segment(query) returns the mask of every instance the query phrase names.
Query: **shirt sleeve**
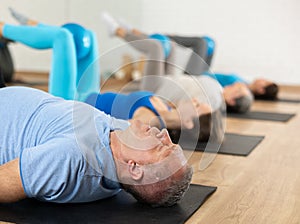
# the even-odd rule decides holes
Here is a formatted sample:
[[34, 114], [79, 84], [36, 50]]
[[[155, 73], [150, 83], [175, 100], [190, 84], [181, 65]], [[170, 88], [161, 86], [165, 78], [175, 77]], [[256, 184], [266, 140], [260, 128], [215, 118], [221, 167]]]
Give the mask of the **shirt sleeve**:
[[20, 172], [24, 189], [27, 196], [36, 198], [43, 201], [64, 202], [71, 201], [74, 196], [74, 190], [76, 187], [76, 180], [81, 179], [84, 174], [82, 172], [84, 164], [81, 155], [74, 149], [76, 146], [72, 141], [68, 141], [65, 137], [64, 139], [54, 139], [44, 144], [29, 148], [23, 150], [20, 157]]

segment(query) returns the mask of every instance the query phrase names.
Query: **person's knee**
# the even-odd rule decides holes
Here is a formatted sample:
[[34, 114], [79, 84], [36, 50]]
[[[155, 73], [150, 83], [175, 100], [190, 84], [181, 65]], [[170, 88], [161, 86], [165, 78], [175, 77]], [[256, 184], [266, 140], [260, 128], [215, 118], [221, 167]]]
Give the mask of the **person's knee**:
[[73, 40], [73, 36], [72, 34], [69, 30], [65, 28], [62, 28], [58, 30], [57, 33], [56, 39], [62, 42], [70, 42], [75, 40]]
[[149, 55], [155, 55], [159, 57], [163, 58], [164, 56], [163, 48], [161, 44], [158, 40], [150, 39], [148, 41], [147, 39], [147, 44], [149, 47]]
[[[89, 54], [93, 44], [95, 44], [92, 42], [93, 36], [93, 32], [87, 29], [79, 24], [75, 23], [67, 23], [63, 25], [62, 28], [64, 28], [71, 33], [72, 39], [74, 41], [76, 49], [76, 53], [77, 59], [82, 59], [86, 57]], [[63, 34], [66, 38], [70, 38], [64, 32]]]
[[207, 44], [206, 40], [203, 38], [195, 38], [193, 41], [195, 46], [200, 47], [206, 46]]

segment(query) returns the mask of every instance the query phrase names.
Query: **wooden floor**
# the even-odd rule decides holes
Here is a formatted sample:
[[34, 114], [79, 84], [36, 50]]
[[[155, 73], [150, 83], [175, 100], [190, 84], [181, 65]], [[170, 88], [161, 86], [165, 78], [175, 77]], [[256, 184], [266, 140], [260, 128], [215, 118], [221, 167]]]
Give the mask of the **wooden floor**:
[[[266, 137], [259, 146], [247, 157], [243, 157], [224, 155], [217, 155], [215, 159], [209, 167], [203, 171], [198, 170], [199, 161], [204, 154], [195, 152], [190, 161], [194, 168], [195, 173], [193, 179], [193, 183], [208, 185], [217, 186], [217, 190], [201, 208], [191, 217], [187, 223], [230, 224], [236, 223], [247, 224], [264, 224], [268, 223], [276, 224], [292, 224], [300, 223], [300, 115], [300, 104], [255, 102], [253, 109], [265, 111], [297, 113], [297, 115], [287, 123], [243, 120], [227, 118], [227, 131], [242, 134], [264, 135]], [[281, 97], [300, 98], [300, 87], [290, 86], [283, 86], [281, 89]]]
[[[218, 154], [208, 168], [204, 170], [199, 170], [199, 163], [203, 155], [201, 152], [194, 152], [189, 161], [193, 166], [194, 170], [193, 183], [206, 185], [217, 186], [217, 190], [186, 223], [190, 224], [194, 223], [215, 224], [234, 224], [238, 223], [245, 224], [293, 224], [300, 223], [300, 115], [300, 104], [284, 103], [269, 103], [255, 102], [253, 109], [276, 112], [290, 112], [298, 114], [287, 123], [259, 121], [241, 120], [230, 118], [227, 119], [227, 131], [242, 134], [264, 135], [265, 139], [252, 152], [249, 156], [245, 157], [225, 155]], [[300, 94], [300, 86], [281, 86], [281, 96], [299, 98]], [[104, 88], [111, 88], [116, 89], [115, 82], [113, 81]], [[45, 85], [38, 86], [38, 88], [47, 89]]]

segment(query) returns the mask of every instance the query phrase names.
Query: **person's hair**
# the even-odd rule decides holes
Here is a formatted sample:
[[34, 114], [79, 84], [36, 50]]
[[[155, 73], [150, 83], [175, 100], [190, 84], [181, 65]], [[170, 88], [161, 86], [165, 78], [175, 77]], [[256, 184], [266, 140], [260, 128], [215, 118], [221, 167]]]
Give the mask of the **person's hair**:
[[205, 114], [193, 119], [194, 127], [191, 129], [186, 129], [182, 128], [176, 129], [172, 129], [168, 130], [171, 138], [174, 143], [178, 143], [181, 137], [183, 140], [187, 139], [191, 140], [195, 140], [198, 142], [207, 142], [211, 137], [211, 141], [215, 142], [216, 143], [221, 141], [223, 132], [222, 113], [222, 112], [218, 110], [211, 113]]
[[227, 105], [227, 112], [232, 113], [244, 113], [250, 110], [251, 106], [253, 102], [253, 97], [250, 95], [246, 95], [235, 99], [235, 105], [231, 106], [232, 105]]
[[[14, 69], [14, 65], [13, 61], [8, 45], [11, 42], [15, 42], [11, 40], [3, 37], [0, 37], [0, 51], [1, 59], [0, 64], [2, 75], [4, 82], [8, 83], [13, 81]], [[2, 81], [1, 87], [6, 87], [4, 86]]]
[[[138, 202], [144, 203], [149, 205], [153, 207], [168, 207], [174, 205], [182, 198], [189, 187], [193, 173], [193, 169], [190, 165], [186, 164], [187, 165], [180, 169], [174, 174], [169, 177], [165, 179], [155, 183], [142, 185], [136, 184], [122, 184], [124, 190], [131, 194]], [[180, 170], [184, 169], [182, 174], [178, 178], [177, 174]]]
[[272, 100], [276, 100], [277, 98], [277, 94], [278, 96], [279, 89], [278, 85], [277, 85], [274, 83], [271, 84], [265, 87], [265, 93], [263, 94], [254, 93], [255, 100], [256, 99]]
[[[212, 118], [211, 113], [207, 113], [209, 114], [205, 114], [193, 119], [194, 127], [191, 129], [177, 128], [179, 129], [168, 129], [169, 134], [171, 139], [173, 143], [178, 143], [180, 138], [186, 138], [186, 137], [194, 139], [198, 139], [198, 141], [203, 142], [209, 141], [208, 140], [210, 136], [211, 126], [211, 122]], [[199, 124], [200, 126], [200, 131], [199, 128]]]

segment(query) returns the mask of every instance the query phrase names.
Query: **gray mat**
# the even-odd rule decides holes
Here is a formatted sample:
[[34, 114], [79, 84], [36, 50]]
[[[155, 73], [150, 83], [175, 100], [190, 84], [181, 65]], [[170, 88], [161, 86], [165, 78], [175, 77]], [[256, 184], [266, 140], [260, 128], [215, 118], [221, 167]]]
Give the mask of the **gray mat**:
[[[246, 156], [250, 154], [255, 148], [264, 138], [264, 136], [260, 136], [244, 135], [229, 133], [225, 133], [224, 139], [217, 153], [241, 156]], [[203, 151], [207, 152], [216, 153], [217, 145], [212, 145], [210, 149], [210, 147], [207, 147], [206, 149], [207, 143], [205, 143], [199, 142], [196, 147], [195, 151]], [[189, 149], [193, 150], [193, 147], [191, 147], [188, 141], [184, 141], [186, 142], [180, 142], [180, 145], [185, 149]]]
[[216, 187], [197, 185], [192, 184], [180, 203], [174, 206], [165, 208], [152, 208], [146, 205], [138, 203], [136, 201], [132, 196], [123, 191], [114, 197], [96, 202], [80, 204], [60, 204], [40, 202], [32, 199], [27, 199], [16, 203], [4, 204], [0, 204], [0, 220], [17, 223], [28, 223], [32, 224], [39, 223], [73, 223], [94, 223], [117, 224], [121, 223], [140, 224], [172, 224], [183, 223], [205, 202], [208, 197], [216, 191]]
[[282, 122], [286, 122], [288, 121], [293, 117], [296, 115], [293, 113], [276, 113], [272, 112], [254, 111], [248, 111], [250, 112], [242, 113], [227, 113], [227, 117], [234, 118], [244, 119], [259, 120], [269, 121]]

